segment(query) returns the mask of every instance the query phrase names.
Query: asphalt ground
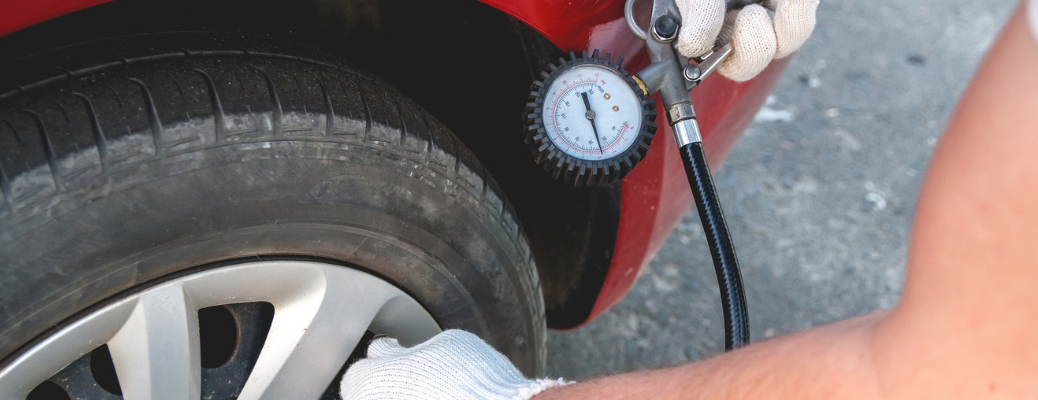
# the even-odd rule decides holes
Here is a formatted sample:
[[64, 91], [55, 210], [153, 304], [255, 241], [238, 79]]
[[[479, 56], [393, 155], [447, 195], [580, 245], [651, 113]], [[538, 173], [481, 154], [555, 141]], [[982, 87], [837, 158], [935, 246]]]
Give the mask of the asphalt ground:
[[[822, 0], [815, 33], [793, 60], [768, 102], [715, 178], [735, 242], [747, 291], [753, 340], [758, 341], [894, 306], [898, 301], [904, 280], [907, 243], [915, 203], [932, 152], [959, 97], [977, 65], [1015, 5], [1015, 0], [869, 0]], [[625, 299], [585, 327], [548, 335], [548, 375], [580, 380], [613, 373], [673, 365], [709, 357], [723, 352], [723, 329], [716, 280], [696, 210], [689, 211]]]

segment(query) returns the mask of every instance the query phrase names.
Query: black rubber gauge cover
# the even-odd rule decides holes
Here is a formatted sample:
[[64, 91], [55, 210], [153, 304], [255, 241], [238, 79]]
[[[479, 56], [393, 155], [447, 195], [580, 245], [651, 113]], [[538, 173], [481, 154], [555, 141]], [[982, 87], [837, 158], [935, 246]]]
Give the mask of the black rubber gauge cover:
[[[591, 56], [585, 51], [578, 57], [575, 53], [570, 52], [570, 59], [560, 58], [558, 64], [550, 64], [549, 69], [541, 73], [542, 80], [533, 82], [524, 117], [527, 124], [527, 131], [525, 141], [530, 147], [535, 157], [535, 161], [551, 174], [554, 179], [573, 184], [577, 187], [590, 187], [612, 182], [626, 175], [646, 154], [657, 127], [656, 121], [655, 99], [647, 99], [643, 88], [634, 77], [622, 68], [622, 57], [618, 57], [615, 63], [611, 61], [611, 54], [606, 54], [604, 58], [599, 57], [599, 50], [595, 50]], [[556, 78], [571, 68], [589, 64], [607, 68], [621, 76], [631, 87], [641, 102], [642, 122], [637, 132], [637, 136], [631, 146], [613, 157], [601, 160], [587, 160], [572, 156], [561, 150], [549, 137], [545, 129], [542, 113], [547, 92]]]

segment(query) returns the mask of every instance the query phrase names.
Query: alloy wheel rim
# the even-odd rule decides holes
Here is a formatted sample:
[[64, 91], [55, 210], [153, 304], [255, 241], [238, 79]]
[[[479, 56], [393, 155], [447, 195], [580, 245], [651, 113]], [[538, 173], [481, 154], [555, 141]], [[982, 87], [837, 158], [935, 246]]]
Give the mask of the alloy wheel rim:
[[257, 356], [238, 395], [238, 399], [319, 399], [366, 334], [385, 334], [396, 338], [404, 345], [419, 343], [442, 330], [429, 313], [414, 299], [393, 285], [375, 276], [358, 270], [330, 264], [304, 261], [257, 261], [216, 268], [180, 277], [127, 296], [79, 318], [26, 351], [0, 371], [0, 398], [25, 399], [33, 389], [65, 368], [103, 345], [108, 347], [123, 399], [200, 399], [202, 395], [202, 366], [198, 320], [199, 310], [215, 306], [251, 303], [270, 303], [274, 311]]

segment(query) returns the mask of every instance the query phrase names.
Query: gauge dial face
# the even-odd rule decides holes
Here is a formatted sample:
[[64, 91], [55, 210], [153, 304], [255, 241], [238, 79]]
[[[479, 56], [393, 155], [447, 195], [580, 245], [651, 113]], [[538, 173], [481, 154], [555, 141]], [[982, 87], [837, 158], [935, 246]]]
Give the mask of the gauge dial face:
[[611, 183], [625, 176], [647, 155], [656, 126], [655, 100], [645, 98], [644, 86], [639, 79], [623, 69], [621, 57], [614, 60], [608, 52], [601, 58], [597, 49], [591, 55], [570, 53], [570, 60], [560, 58], [558, 64], [552, 64], [541, 75], [544, 79], [532, 82], [530, 96], [525, 113], [527, 124], [525, 142], [529, 145], [537, 163], [555, 179], [581, 187], [588, 187]]
[[642, 125], [643, 111], [640, 98], [622, 76], [607, 68], [595, 65], [578, 65], [560, 74], [547, 90], [542, 111], [545, 130], [549, 139], [563, 152], [578, 159], [597, 161], [616, 157], [634, 145]]

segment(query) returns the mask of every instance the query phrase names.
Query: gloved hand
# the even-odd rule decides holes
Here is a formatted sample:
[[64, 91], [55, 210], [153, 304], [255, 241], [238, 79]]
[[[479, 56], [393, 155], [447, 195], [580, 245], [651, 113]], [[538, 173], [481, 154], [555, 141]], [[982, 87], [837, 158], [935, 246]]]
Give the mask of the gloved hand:
[[350, 366], [343, 378], [340, 390], [343, 400], [365, 399], [448, 400], [526, 400], [550, 388], [572, 383], [561, 380], [542, 379], [536, 380], [526, 379], [504, 355], [494, 349], [477, 336], [461, 330], [447, 330], [422, 343], [410, 348], [401, 347], [396, 339], [386, 338], [374, 339], [367, 352], [367, 358], [359, 361]]
[[815, 12], [820, 0], [764, 0], [763, 5], [753, 4], [738, 10], [726, 11], [726, 0], [676, 0], [682, 19], [682, 25], [678, 39], [678, 50], [687, 57], [698, 57], [710, 52], [715, 43], [732, 42], [733, 52], [718, 68], [718, 72], [735, 81], [746, 81], [760, 73], [772, 60], [786, 57], [799, 49], [813, 31], [816, 21]]

